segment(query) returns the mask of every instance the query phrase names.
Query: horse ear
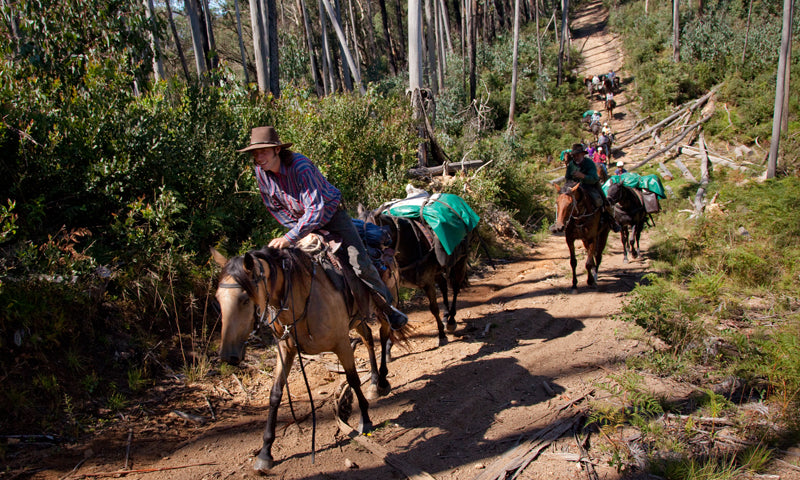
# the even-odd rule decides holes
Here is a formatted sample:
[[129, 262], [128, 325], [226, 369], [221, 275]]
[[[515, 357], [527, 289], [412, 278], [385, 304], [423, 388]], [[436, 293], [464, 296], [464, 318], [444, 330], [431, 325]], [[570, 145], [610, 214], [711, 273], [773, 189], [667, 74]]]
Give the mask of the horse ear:
[[551, 187], [554, 189], [556, 193], [560, 193], [560, 191], [561, 187], [558, 185], [554, 183], [550, 183]]
[[244, 254], [243, 261], [244, 267], [247, 272], [252, 271], [254, 267], [254, 262], [255, 262], [253, 257], [249, 252]]
[[581, 184], [579, 183], [577, 184], [573, 187], [571, 189], [572, 192], [574, 192], [578, 190]]
[[228, 259], [213, 247], [210, 247], [212, 258], [220, 267], [224, 267], [228, 260]]

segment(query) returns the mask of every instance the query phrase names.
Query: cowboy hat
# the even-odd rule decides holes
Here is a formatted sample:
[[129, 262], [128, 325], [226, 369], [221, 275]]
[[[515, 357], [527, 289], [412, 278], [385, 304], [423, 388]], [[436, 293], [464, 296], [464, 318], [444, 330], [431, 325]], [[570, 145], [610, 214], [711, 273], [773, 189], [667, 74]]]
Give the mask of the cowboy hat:
[[585, 149], [582, 143], [575, 143], [572, 147], [571, 149], [572, 153], [585, 153]]
[[282, 143], [274, 127], [270, 126], [265, 126], [263, 127], [256, 127], [251, 130], [251, 137], [250, 144], [246, 147], [236, 151], [241, 152], [246, 152], [264, 148], [281, 147], [289, 148], [294, 143]]

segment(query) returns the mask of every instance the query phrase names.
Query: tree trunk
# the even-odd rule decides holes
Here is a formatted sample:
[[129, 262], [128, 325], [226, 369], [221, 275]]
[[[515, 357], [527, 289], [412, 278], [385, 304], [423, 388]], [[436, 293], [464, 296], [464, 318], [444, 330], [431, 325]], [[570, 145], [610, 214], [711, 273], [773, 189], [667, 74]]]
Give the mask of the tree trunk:
[[444, 35], [446, 40], [447, 50], [450, 54], [454, 51], [451, 39], [451, 35], [449, 25], [449, 17], [447, 7], [445, 0], [438, 0], [440, 7], [440, 19], [442, 26], [441, 30]]
[[422, 12], [421, 0], [408, 0], [408, 37], [409, 41], [408, 52], [409, 84], [409, 92], [412, 105], [412, 120], [417, 128], [419, 140], [417, 153], [418, 167], [427, 167], [426, 133], [422, 100], [423, 64], [423, 41]]
[[167, 11], [167, 15], [169, 24], [171, 29], [179, 58], [187, 82], [190, 82], [190, 76], [186, 60], [184, 55], [183, 50], [174, 21], [171, 6], [171, 0], [166, 0], [165, 3]]
[[[342, 79], [346, 90], [351, 92], [353, 89], [352, 75], [356, 73], [350, 71], [356, 68], [354, 66], [355, 61], [344, 61], [347, 59], [347, 55], [353, 53], [348, 49], [347, 54], [344, 49], [348, 48], [348, 43], [346, 40], [346, 36], [342, 37], [339, 37], [340, 51], [340, 55], [342, 59], [341, 66]], [[331, 20], [338, 37], [339, 33], [337, 26], [344, 32], [342, 26], [343, 22], [342, 21], [341, 8], [339, 0], [334, 0], [332, 5], [335, 18], [335, 22]]]
[[397, 30], [398, 32], [399, 41], [397, 42], [398, 50], [397, 54], [398, 58], [398, 65], [402, 67], [405, 61], [406, 55], [404, 48], [406, 44], [406, 39], [404, 35], [404, 30], [402, 22], [403, 15], [402, 8], [402, 0], [397, 0], [395, 3], [396, 11], [396, 15], [398, 26]]
[[254, 50], [258, 88], [260, 92], [267, 92], [269, 87], [266, 52], [266, 42], [263, 33], [262, 14], [261, 9], [260, 0], [249, 0], [250, 6], [251, 22]]
[[269, 63], [269, 78], [270, 90], [276, 98], [280, 98], [280, 80], [279, 57], [278, 35], [277, 16], [276, 4], [275, 0], [266, 0], [267, 12], [267, 26], [266, 30], [268, 41]]
[[320, 73], [314, 48], [312, 35], [306, 7], [305, 0], [297, 0], [297, 7], [301, 15], [306, 38], [306, 41], [309, 53], [310, 68], [312, 73], [312, 77], [314, 82], [314, 86], [318, 97], [325, 95], [325, 90], [320, 78]]
[[153, 51], [153, 62], [154, 80], [157, 82], [165, 78], [162, 59], [161, 58], [161, 51], [158, 38], [156, 25], [154, 19], [155, 18], [153, 0], [144, 0], [146, 15], [148, 22], [148, 27], [150, 31], [150, 35], [151, 47]]
[[353, 9], [352, 0], [348, 0], [349, 13], [351, 29], [352, 33], [352, 41], [353, 49], [355, 56], [354, 61], [356, 66], [357, 72], [357, 76], [361, 78], [361, 60], [364, 56], [359, 46], [357, 27], [357, 18], [355, 14]]
[[537, 54], [537, 72], [539, 77], [543, 76], [542, 75], [543, 69], [542, 57], [541, 36], [539, 32], [539, 4], [538, 6], [539, 0], [534, 0], [534, 7], [533, 5], [536, 28]]
[[779, 150], [784, 91], [789, 86], [785, 84], [786, 78], [785, 69], [789, 68], [790, 53], [789, 49], [792, 30], [792, 0], [784, 0], [783, 5], [783, 17], [782, 34], [777, 75], [777, 82], [774, 109], [772, 135], [770, 147], [766, 177], [768, 179], [774, 178], [777, 170], [777, 159]]
[[19, 54], [20, 48], [22, 41], [22, 36], [19, 29], [19, 25], [17, 16], [14, 12], [13, 7], [10, 0], [1, 0], [0, 4], [9, 12], [7, 20], [10, 28], [11, 37], [14, 43], [13, 48], [14, 53]]
[[[437, 47], [435, 39], [435, 19], [433, 9], [433, 0], [424, 0], [425, 28], [425, 43], [427, 55], [427, 68], [428, 84], [435, 95], [438, 94], [439, 87], [438, 83], [437, 54]], [[409, 35], [411, 33], [409, 28]]]
[[568, 16], [569, 0], [562, 0], [562, 14], [561, 35], [559, 45], [558, 67], [557, 80], [557, 85], [561, 85], [563, 83], [564, 71], [564, 52], [567, 35], [568, 23]]
[[350, 70], [355, 75], [355, 81], [358, 85], [361, 94], [365, 94], [366, 92], [361, 82], [361, 80], [355, 65], [343, 31], [335, 16], [335, 12], [329, 0], [321, 0], [337, 35], [343, 55], [346, 60]]
[[321, 31], [322, 47], [323, 75], [325, 91], [326, 95], [334, 92], [337, 87], [333, 70], [333, 63], [331, 55], [331, 48], [327, 31], [327, 23], [325, 19], [325, 10], [323, 4], [323, 0], [319, 0], [318, 2]]
[[398, 64], [393, 40], [390, 31], [388, 21], [388, 16], [386, 6], [386, 0], [379, 0], [379, 5], [381, 12], [383, 30], [383, 34], [386, 41], [386, 46], [389, 57], [389, 65], [390, 71], [393, 76], [398, 74]]
[[477, 50], [477, 14], [478, 4], [477, 0], [465, 0], [470, 2], [468, 33], [469, 61], [469, 94], [470, 102], [474, 102], [476, 98], [477, 80], [476, 76]]
[[514, 9], [513, 49], [512, 60], [512, 79], [510, 97], [509, 114], [508, 131], [513, 131], [514, 126], [515, 112], [516, 92], [518, 77], [518, 47], [519, 39], [520, 7], [520, 0], [515, 0]]
[[673, 61], [676, 63], [680, 61], [680, 23], [679, 12], [680, 0], [673, 0]]
[[752, 10], [753, 0], [750, 0], [749, 3], [748, 14], [747, 18], [746, 29], [742, 54], [741, 61], [742, 65], [744, 65], [747, 47], [749, 35], [751, 20], [751, 16]]
[[[790, 92], [791, 55], [792, 49], [792, 36], [790, 33], [789, 40], [789, 44], [787, 49], [789, 57], [785, 69], [784, 91], [782, 115], [781, 120], [781, 131], [784, 133], [788, 133], [789, 96]], [[793, 26], [793, 20], [794, 2], [792, 2], [789, 24]]]
[[203, 45], [203, 36], [194, 0], [184, 0], [185, 8], [191, 31], [193, 48], [195, 59], [196, 72], [201, 83], [205, 83], [205, 75], [207, 71], [206, 62]]
[[207, 52], [209, 62], [210, 70], [216, 69], [219, 64], [219, 57], [217, 52], [213, 30], [212, 18], [210, 13], [208, 0], [203, 0], [202, 5], [204, 17], [205, 29], [207, 44], [206, 52]]
[[245, 85], [249, 85], [249, 74], [247, 66], [247, 61], [246, 52], [243, 39], [241, 21], [241, 15], [240, 11], [239, 0], [234, 0], [237, 34], [244, 76], [245, 81]]
[[369, 52], [368, 57], [370, 60], [379, 56], [379, 52], [375, 38], [375, 34], [373, 20], [373, 16], [371, 6], [371, 0], [365, 0], [366, 16], [365, 22], [367, 29], [367, 35], [369, 43]]

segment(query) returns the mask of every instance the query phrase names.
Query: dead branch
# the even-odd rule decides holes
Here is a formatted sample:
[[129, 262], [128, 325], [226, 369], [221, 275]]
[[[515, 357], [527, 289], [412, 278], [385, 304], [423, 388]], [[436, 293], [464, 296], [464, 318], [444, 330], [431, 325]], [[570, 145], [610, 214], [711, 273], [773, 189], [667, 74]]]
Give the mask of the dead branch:
[[431, 167], [416, 167], [409, 170], [409, 175], [417, 178], [443, 175], [446, 169], [447, 174], [453, 174], [461, 170], [466, 170], [480, 167], [485, 162], [478, 160], [457, 162]]
[[691, 172], [683, 163], [680, 159], [676, 158], [672, 162], [681, 170], [683, 177], [693, 183], [698, 183], [696, 179]]

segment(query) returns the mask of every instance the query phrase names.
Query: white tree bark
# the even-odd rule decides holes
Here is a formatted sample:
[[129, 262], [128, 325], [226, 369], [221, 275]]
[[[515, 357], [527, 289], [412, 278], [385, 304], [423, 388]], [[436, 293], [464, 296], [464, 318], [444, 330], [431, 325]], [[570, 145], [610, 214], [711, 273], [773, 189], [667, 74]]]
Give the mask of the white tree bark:
[[254, 48], [258, 88], [262, 92], [267, 92], [269, 87], [266, 52], [266, 42], [263, 33], [264, 32], [262, 23], [263, 19], [259, 0], [249, 0]]
[[792, 0], [784, 0], [783, 5], [783, 19], [781, 44], [777, 75], [777, 83], [774, 108], [772, 135], [767, 167], [766, 178], [774, 178], [777, 170], [777, 159], [779, 151], [784, 92], [784, 89], [789, 87], [785, 83], [786, 79], [785, 70], [788, 66], [790, 38], [791, 34], [792, 6]]
[[329, 0], [322, 0], [323, 5], [336, 32], [341, 48], [351, 72], [352, 72], [358, 85], [360, 93], [365, 94], [366, 92], [357, 69], [354, 62], [343, 31], [339, 23], [336, 18], [335, 12], [332, 7]]

